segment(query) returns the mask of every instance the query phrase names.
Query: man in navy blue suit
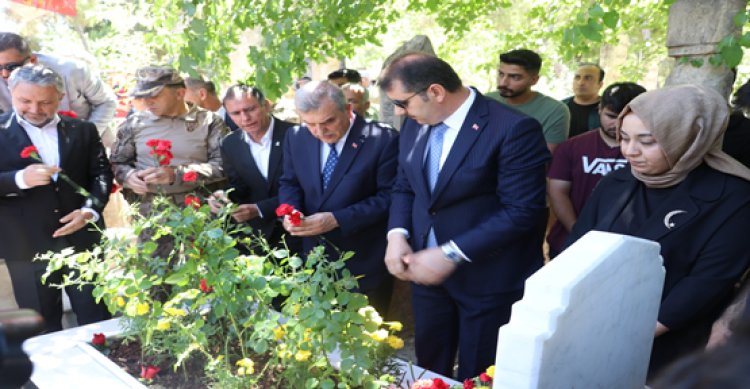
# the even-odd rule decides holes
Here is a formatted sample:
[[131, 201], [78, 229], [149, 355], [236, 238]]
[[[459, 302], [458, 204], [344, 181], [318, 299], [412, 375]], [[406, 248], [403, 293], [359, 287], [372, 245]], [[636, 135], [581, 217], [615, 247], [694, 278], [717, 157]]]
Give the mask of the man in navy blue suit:
[[397, 58], [386, 68], [380, 81], [381, 88], [395, 104], [395, 114], [407, 116], [400, 135], [397, 176], [393, 191], [389, 222], [388, 243], [385, 261], [389, 271], [397, 278], [411, 281], [415, 321], [416, 351], [419, 365], [451, 377], [457, 349], [459, 357], [458, 379], [465, 379], [476, 375], [494, 363], [498, 328], [509, 320], [511, 305], [522, 296], [525, 279], [543, 265], [542, 243], [546, 222], [545, 197], [545, 164], [550, 158], [540, 124], [535, 120], [483, 96], [473, 89], [466, 88], [450, 65], [438, 58], [423, 53], [410, 53]]
[[377, 122], [367, 121], [353, 112], [340, 89], [329, 82], [310, 82], [296, 92], [295, 104], [303, 124], [287, 131], [284, 149], [282, 176], [280, 180], [279, 202], [292, 205], [305, 215], [299, 225], [292, 225], [288, 217], [284, 221], [284, 227], [291, 235], [303, 237], [303, 248], [306, 253], [316, 245], [325, 245], [329, 257], [338, 258], [343, 251], [354, 251], [354, 256], [345, 263], [347, 268], [354, 276], [360, 276], [358, 290], [368, 296], [370, 304], [385, 316], [390, 301], [392, 282], [383, 262], [386, 240], [387, 215], [390, 203], [390, 191], [394, 182], [398, 149], [398, 135], [393, 129]]

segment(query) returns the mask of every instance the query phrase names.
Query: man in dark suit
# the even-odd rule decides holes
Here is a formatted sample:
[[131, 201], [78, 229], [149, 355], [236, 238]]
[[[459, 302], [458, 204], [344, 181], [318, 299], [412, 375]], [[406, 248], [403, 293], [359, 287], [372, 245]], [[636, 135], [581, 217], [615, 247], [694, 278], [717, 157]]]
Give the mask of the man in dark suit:
[[[13, 73], [9, 80], [13, 111], [0, 116], [0, 226], [0, 257], [6, 259], [18, 306], [38, 310], [45, 320], [47, 332], [61, 329], [62, 308], [61, 291], [41, 284], [40, 278], [47, 265], [43, 262], [31, 262], [36, 254], [71, 247], [80, 250], [89, 249], [99, 241], [101, 235], [87, 224], [93, 222], [103, 229], [101, 213], [108, 199], [113, 177], [110, 165], [94, 124], [57, 115], [58, 103], [62, 97], [62, 81], [59, 75], [41, 65], [21, 67]], [[109, 318], [105, 305], [95, 303], [90, 288], [66, 287], [79, 324], [86, 324]], [[73, 181], [90, 193], [86, 198], [58, 176], [62, 171]], [[21, 155], [22, 149], [35, 145], [40, 161]], [[64, 268], [48, 278], [48, 283], [58, 283], [69, 270]]]
[[494, 363], [498, 328], [509, 320], [511, 305], [522, 296], [525, 279], [543, 265], [542, 243], [546, 221], [545, 200], [545, 164], [550, 158], [540, 124], [535, 120], [483, 96], [473, 89], [466, 88], [450, 65], [431, 55], [412, 53], [396, 58], [385, 70], [380, 82], [381, 88], [395, 104], [396, 114], [407, 116], [400, 136], [398, 170], [390, 211], [388, 244], [385, 261], [390, 272], [399, 279], [412, 281], [416, 349], [418, 365], [451, 377], [457, 349], [460, 357], [458, 379], [473, 377]]
[[[282, 170], [282, 146], [287, 130], [294, 125], [271, 116], [271, 105], [259, 89], [241, 84], [230, 87], [223, 100], [224, 108], [233, 121], [239, 124], [240, 131], [234, 131], [224, 138], [221, 145], [221, 151], [224, 171], [233, 190], [229, 192], [228, 197], [239, 206], [233, 215], [234, 220], [240, 223], [246, 222], [256, 231], [262, 234], [272, 246], [277, 246], [280, 242], [284, 231], [276, 216], [275, 211], [279, 204], [278, 197], [279, 180]], [[218, 199], [225, 198], [224, 191], [214, 192], [214, 199], [208, 200], [215, 213], [222, 205]], [[295, 242], [287, 238], [290, 248], [297, 249]]]
[[320, 244], [326, 246], [329, 257], [337, 259], [341, 252], [352, 251], [356, 254], [345, 264], [354, 276], [359, 276], [359, 291], [367, 294], [371, 305], [385, 315], [391, 296], [392, 279], [386, 270], [382, 259], [385, 252], [385, 240], [387, 213], [390, 202], [390, 192], [395, 175], [398, 135], [393, 129], [376, 122], [368, 122], [353, 112], [340, 89], [329, 82], [310, 82], [296, 92], [295, 105], [304, 124], [291, 129], [287, 134], [283, 162], [284, 166], [279, 193], [279, 202], [291, 204], [305, 216], [299, 225], [292, 225], [288, 216], [284, 221], [284, 226], [291, 235], [303, 237], [303, 245], [305, 252]]

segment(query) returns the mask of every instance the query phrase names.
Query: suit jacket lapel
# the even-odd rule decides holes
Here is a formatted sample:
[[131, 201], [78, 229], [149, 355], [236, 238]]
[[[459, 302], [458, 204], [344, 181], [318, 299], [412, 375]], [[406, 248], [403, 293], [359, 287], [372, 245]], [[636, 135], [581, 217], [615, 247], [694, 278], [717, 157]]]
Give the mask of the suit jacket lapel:
[[322, 203], [327, 199], [344, 176], [351, 166], [363, 144], [368, 134], [365, 129], [366, 123], [359, 115], [355, 115], [355, 120], [344, 144], [341, 154], [331, 177], [328, 187], [323, 194]]
[[281, 168], [282, 154], [283, 154], [281, 144], [282, 146], [285, 129], [280, 125], [280, 121], [278, 119], [274, 119], [274, 126], [269, 161], [268, 178], [269, 188], [277, 181], [276, 179], [277, 172], [279, 172]]
[[14, 148], [18, 146], [18, 150], [13, 150], [16, 156], [20, 156], [21, 151], [26, 147], [32, 145], [32, 142], [28, 135], [18, 122], [14, 113], [8, 118], [7, 122], [2, 124], [2, 126], [7, 134], [9, 142], [9, 146]]
[[469, 111], [442, 167], [440, 170], [432, 197], [433, 204], [440, 194], [446, 188], [449, 181], [465, 158], [487, 124], [486, 118], [488, 111], [486, 104], [477, 93], [476, 98]]
[[58, 150], [59, 154], [60, 168], [64, 170], [66, 168], [69, 157], [74, 148], [72, 133], [75, 129], [75, 125], [63, 119], [62, 118], [58, 125]]

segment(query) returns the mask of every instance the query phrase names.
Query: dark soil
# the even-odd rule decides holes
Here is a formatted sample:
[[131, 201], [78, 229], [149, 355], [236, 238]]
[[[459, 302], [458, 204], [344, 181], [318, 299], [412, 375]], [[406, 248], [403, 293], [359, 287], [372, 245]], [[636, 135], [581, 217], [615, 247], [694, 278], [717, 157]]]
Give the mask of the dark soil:
[[[147, 387], [154, 388], [207, 389], [208, 387], [204, 373], [204, 363], [197, 358], [191, 358], [179, 369], [175, 372], [171, 367], [175, 361], [170, 359], [165, 363], [155, 363], [155, 361], [149, 361], [147, 357], [145, 364], [151, 364], [155, 366], [159, 366], [161, 370], [150, 383], [143, 382]], [[142, 362], [141, 361], [141, 350], [140, 343], [135, 340], [130, 341], [118, 339], [109, 340], [109, 351], [108, 358], [122, 368], [125, 372], [138, 379], [140, 378]], [[184, 372], [190, 372], [188, 375]]]

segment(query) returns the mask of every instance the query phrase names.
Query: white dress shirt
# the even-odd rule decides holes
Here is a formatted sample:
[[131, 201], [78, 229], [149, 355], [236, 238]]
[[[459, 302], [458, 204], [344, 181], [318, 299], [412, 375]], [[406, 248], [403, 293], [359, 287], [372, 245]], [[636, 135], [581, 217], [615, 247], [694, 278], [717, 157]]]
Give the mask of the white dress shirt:
[[[61, 120], [59, 115], [55, 114], [53, 120], [40, 128], [26, 121], [18, 112], [14, 110], [14, 114], [19, 124], [25, 131], [29, 137], [33, 145], [37, 148], [39, 156], [45, 165], [56, 166], [60, 165], [58, 125]], [[22, 190], [29, 189], [29, 185], [25, 181], [23, 177], [23, 170], [19, 170], [15, 176], [15, 183]], [[99, 221], [99, 214], [91, 208], [86, 207], [82, 207], [81, 210], [90, 212], [93, 216], [92, 222]], [[53, 174], [52, 179], [56, 182], [58, 174]]]
[[250, 148], [252, 156], [258, 169], [264, 178], [268, 181], [268, 176], [270, 160], [270, 154], [272, 145], [274, 122], [274, 118], [271, 116], [269, 127], [259, 143], [257, 143], [244, 131], [242, 130], [243, 138]]

